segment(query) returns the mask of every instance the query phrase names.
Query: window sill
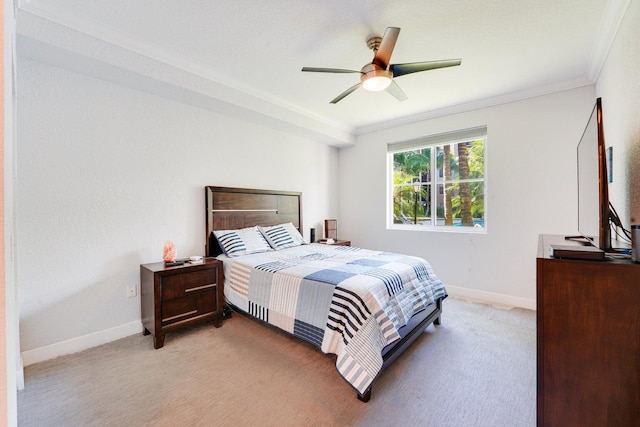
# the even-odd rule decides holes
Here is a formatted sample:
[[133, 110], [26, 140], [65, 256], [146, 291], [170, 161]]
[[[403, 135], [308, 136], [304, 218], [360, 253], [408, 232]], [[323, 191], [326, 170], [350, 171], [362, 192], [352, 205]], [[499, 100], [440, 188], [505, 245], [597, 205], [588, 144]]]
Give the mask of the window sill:
[[473, 227], [451, 226], [430, 226], [426, 225], [404, 224], [392, 224], [387, 226], [388, 230], [414, 231], [417, 232], [441, 232], [448, 233], [471, 234], [478, 234], [487, 235], [487, 227]]

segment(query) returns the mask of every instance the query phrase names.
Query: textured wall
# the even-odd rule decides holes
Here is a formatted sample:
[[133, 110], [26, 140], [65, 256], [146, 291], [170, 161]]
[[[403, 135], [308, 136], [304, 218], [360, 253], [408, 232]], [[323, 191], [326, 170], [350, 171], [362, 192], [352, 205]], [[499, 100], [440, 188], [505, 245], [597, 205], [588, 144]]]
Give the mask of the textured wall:
[[139, 264], [160, 261], [164, 240], [171, 239], [176, 243], [178, 256], [203, 255], [205, 238], [204, 185], [217, 185], [302, 191], [305, 235], [326, 217], [338, 215], [334, 195], [337, 187], [337, 149], [243, 121], [31, 60], [18, 58], [18, 159], [17, 196], [18, 269], [21, 344], [24, 351], [83, 336], [140, 320], [140, 300], [126, 297], [126, 285], [139, 284]]
[[[0, 207], [2, 211], [0, 215], [1, 224], [0, 229], [0, 252], [2, 256], [0, 259], [0, 364], [0, 384], [7, 384], [7, 350], [12, 351], [6, 347], [8, 326], [6, 312], [6, 291], [5, 272], [4, 267], [5, 263], [4, 250], [5, 231], [4, 224], [4, 190], [0, 195]], [[5, 105], [11, 98], [5, 96], [5, 68], [11, 70], [11, 63], [5, 56], [5, 38], [4, 33], [0, 37], [0, 58], [2, 58], [0, 69], [0, 98], [2, 102], [0, 109], [0, 130], [1, 134], [0, 145], [0, 183], [4, 189], [4, 149], [6, 132], [5, 131]], [[7, 414], [7, 388], [3, 386], [0, 389], [0, 414]], [[0, 22], [2, 22], [4, 27], [5, 18], [4, 13], [4, 2], [0, 0]], [[7, 423], [7, 418], [0, 418], [0, 424]], [[10, 145], [10, 140], [5, 143]], [[12, 117], [11, 111], [8, 117]], [[10, 87], [6, 87], [10, 91]], [[7, 134], [11, 135], [11, 131]]]
[[596, 84], [596, 94], [602, 98], [605, 130], [607, 145], [614, 147], [614, 181], [610, 186], [611, 199], [627, 228], [631, 223], [640, 224], [640, 77], [640, 27], [640, 1], [630, 1], [624, 18]]
[[638, 135], [632, 145], [628, 152], [627, 168], [628, 172], [628, 197], [630, 202], [629, 207], [629, 212], [630, 224], [640, 224], [640, 135]]
[[[418, 255], [428, 259], [446, 285], [462, 288], [461, 292], [485, 299], [533, 308], [535, 304], [535, 260], [538, 233], [577, 234], [576, 148], [594, 104], [594, 86], [582, 88], [447, 116], [360, 136], [355, 147], [340, 148], [340, 173], [348, 178], [342, 180], [339, 204], [343, 230], [349, 230], [349, 238], [365, 246]], [[487, 234], [386, 230], [386, 151], [387, 143], [409, 140], [424, 136], [480, 126], [487, 125], [487, 175], [486, 182], [488, 194]]]

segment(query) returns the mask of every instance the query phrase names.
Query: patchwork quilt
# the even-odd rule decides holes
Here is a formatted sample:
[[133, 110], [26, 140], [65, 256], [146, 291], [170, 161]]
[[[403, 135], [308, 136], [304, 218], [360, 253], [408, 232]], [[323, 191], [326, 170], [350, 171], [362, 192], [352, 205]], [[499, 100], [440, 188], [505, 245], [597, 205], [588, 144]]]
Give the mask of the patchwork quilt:
[[383, 361], [381, 352], [384, 347], [400, 338], [398, 331], [413, 315], [447, 294], [442, 282], [437, 278], [428, 262], [418, 257], [363, 249], [357, 247], [310, 244], [279, 250], [231, 258], [220, 256], [224, 263], [225, 282], [224, 291], [227, 301], [253, 316], [282, 329], [319, 347], [323, 352], [337, 355], [336, 367], [340, 374], [360, 393], [364, 393], [382, 368]]

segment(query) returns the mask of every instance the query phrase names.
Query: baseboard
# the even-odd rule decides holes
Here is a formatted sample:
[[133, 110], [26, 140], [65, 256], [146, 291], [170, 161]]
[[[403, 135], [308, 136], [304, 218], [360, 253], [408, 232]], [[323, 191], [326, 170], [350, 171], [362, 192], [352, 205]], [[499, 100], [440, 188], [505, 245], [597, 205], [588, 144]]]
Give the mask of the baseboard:
[[63, 341], [34, 349], [25, 351], [21, 353], [23, 366], [28, 366], [32, 364], [56, 358], [60, 356], [74, 353], [132, 335], [143, 332], [141, 322], [137, 320], [119, 326]]
[[516, 307], [528, 309], [532, 310], [536, 310], [536, 300], [489, 292], [447, 285], [445, 285], [447, 291], [450, 296], [455, 298], [471, 300], [497, 306], [511, 308]]
[[[114, 328], [101, 331], [26, 351], [21, 353], [23, 365], [24, 367], [61, 356], [74, 353], [104, 344], [122, 338], [142, 332], [142, 326], [140, 321], [133, 321]], [[535, 300], [453, 286], [446, 285], [447, 292], [451, 297], [476, 301], [506, 307], [518, 307], [533, 310], [537, 309]]]
[[24, 389], [24, 366], [22, 357], [20, 357], [19, 360], [18, 365], [16, 368], [16, 389], [19, 391]]

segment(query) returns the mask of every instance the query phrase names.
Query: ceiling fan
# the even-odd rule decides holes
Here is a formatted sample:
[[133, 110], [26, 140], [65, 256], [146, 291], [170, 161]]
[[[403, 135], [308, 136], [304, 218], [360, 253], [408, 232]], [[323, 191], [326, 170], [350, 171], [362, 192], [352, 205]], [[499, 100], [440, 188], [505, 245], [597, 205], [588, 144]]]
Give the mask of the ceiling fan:
[[367, 46], [374, 51], [373, 61], [364, 65], [360, 71], [344, 69], [307, 67], [302, 68], [302, 72], [345, 73], [360, 73], [360, 83], [351, 87], [329, 102], [335, 104], [353, 92], [361, 86], [367, 91], [379, 91], [386, 90], [401, 102], [408, 98], [394, 80], [394, 78], [417, 72], [460, 65], [461, 59], [442, 60], [397, 64], [388, 64], [401, 28], [397, 27], [387, 27], [383, 37], [372, 37], [367, 42]]

